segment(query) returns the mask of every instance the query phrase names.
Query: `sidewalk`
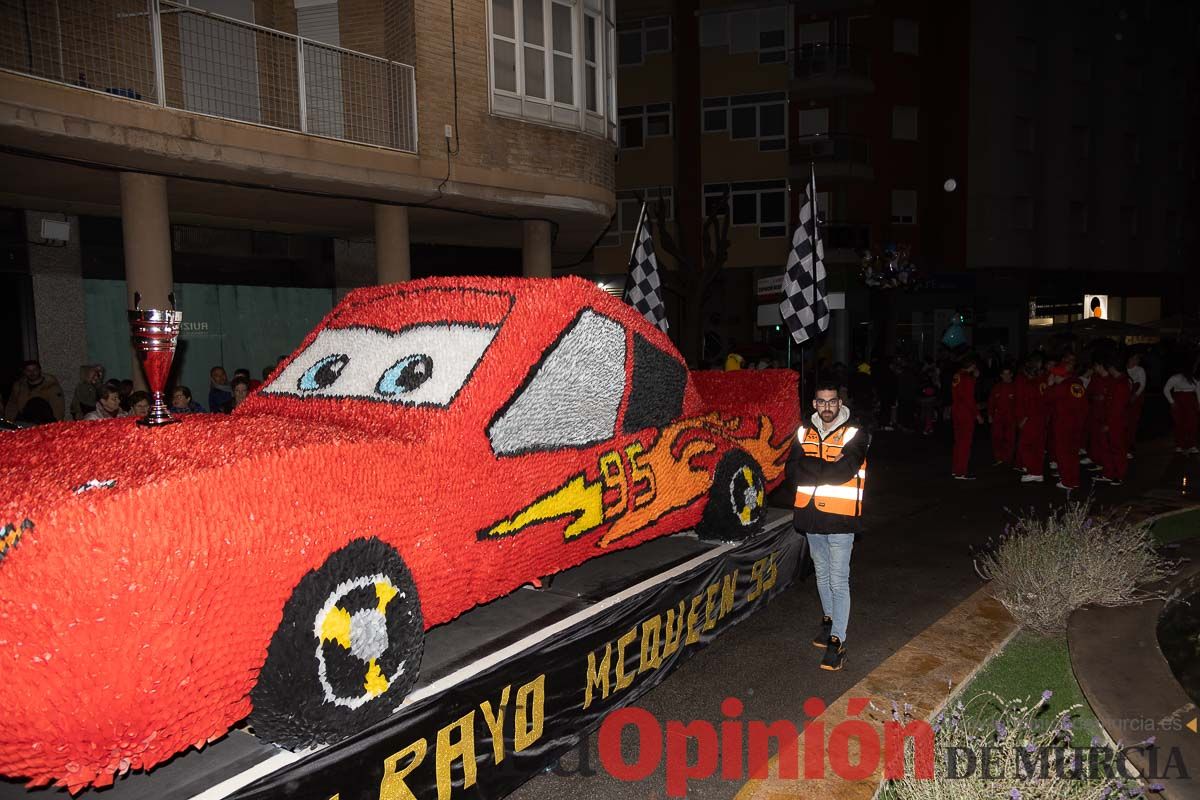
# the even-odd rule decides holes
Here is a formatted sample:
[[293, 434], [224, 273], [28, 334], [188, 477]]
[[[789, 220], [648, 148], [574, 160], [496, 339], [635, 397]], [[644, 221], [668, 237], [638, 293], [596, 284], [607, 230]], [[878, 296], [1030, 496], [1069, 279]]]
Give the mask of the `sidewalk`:
[[[967, 483], [950, 480], [949, 437], [927, 439], [896, 433], [879, 435], [873, 446], [867, 500], [869, 532], [858, 540], [852, 564], [853, 607], [847, 641], [849, 657], [845, 670], [833, 673], [817, 669], [821, 652], [810, 644], [821, 612], [811, 578], [793, 587], [761, 612], [722, 636], [714, 645], [698, 653], [641, 702], [659, 720], [721, 720], [720, 701], [729, 696], [744, 702], [743, 720], [791, 720], [799, 726], [807, 719], [801, 706], [808, 697], [820, 697], [828, 706], [982, 586], [972, 570], [967, 548], [999, 533], [1014, 514], [1031, 508], [1041, 511], [1062, 502], [1065, 494], [1050, 484], [1021, 485], [1012, 469], [985, 467], [982, 436], [976, 445], [978, 481]], [[511, 796], [520, 800], [665, 797], [663, 768], [641, 782], [627, 783], [612, 778], [601, 768], [594, 735], [589, 743], [588, 764], [594, 775], [571, 774], [579, 765], [576, 752], [561, 761], [565, 777], [551, 773], [533, 779]], [[1098, 503], [1120, 505], [1163, 486], [1171, 452], [1165, 440], [1141, 444], [1126, 485], [1097, 492]], [[715, 777], [689, 783], [689, 798], [732, 798], [741, 790], [745, 780], [728, 781]], [[623, 743], [624, 756], [631, 764], [638, 755], [631, 735]], [[816, 790], [792, 796], [822, 798]]]

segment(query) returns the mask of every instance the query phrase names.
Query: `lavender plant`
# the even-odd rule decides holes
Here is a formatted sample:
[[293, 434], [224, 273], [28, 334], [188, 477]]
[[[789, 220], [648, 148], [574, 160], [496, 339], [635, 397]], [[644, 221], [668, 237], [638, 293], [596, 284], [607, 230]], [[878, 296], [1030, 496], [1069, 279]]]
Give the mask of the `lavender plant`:
[[[1094, 738], [1087, 748], [1072, 748], [1072, 721], [1078, 704], [1057, 712], [1050, 712], [1051, 691], [1047, 690], [1037, 699], [1007, 701], [992, 692], [981, 693], [966, 703], [956, 701], [934, 720], [934, 777], [922, 779], [914, 775], [913, 740], [907, 741], [905, 778], [887, 782], [881, 795], [892, 800], [1124, 800], [1148, 798], [1162, 787], [1126, 775], [1120, 768], [1118, 748], [1107, 747]], [[1152, 739], [1140, 745], [1153, 745]]]
[[1130, 522], [1125, 513], [1093, 513], [1090, 501], [1068, 503], [1044, 519], [1031, 513], [1017, 517], [994, 548], [975, 554], [977, 570], [991, 578], [993, 593], [1019, 623], [1047, 635], [1062, 633], [1072, 611], [1085, 605], [1118, 606], [1139, 602], [1150, 596], [1138, 587], [1166, 576], [1171, 565], [1157, 553], [1147, 524]]

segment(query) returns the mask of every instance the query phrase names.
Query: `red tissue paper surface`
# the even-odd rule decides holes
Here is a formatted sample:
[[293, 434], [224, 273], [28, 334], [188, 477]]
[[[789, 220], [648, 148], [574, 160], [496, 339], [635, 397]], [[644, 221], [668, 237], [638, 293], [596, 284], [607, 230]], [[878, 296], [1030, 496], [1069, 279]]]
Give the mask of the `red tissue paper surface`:
[[143, 770], [220, 737], [251, 712], [251, 693], [296, 586], [352, 542], [377, 538], [407, 566], [418, 597], [408, 599], [425, 629], [591, 557], [695, 526], [716, 490], [712, 473], [732, 450], [756, 463], [764, 491], [778, 485], [799, 416], [794, 372], [689, 373], [668, 337], [626, 305], [581, 279], [438, 278], [357, 290], [340, 303], [275, 374], [232, 415], [194, 414], [161, 429], [138, 426], [133, 419], [63, 423], [0, 435], [0, 774], [72, 789], [107, 785], [127, 770]]

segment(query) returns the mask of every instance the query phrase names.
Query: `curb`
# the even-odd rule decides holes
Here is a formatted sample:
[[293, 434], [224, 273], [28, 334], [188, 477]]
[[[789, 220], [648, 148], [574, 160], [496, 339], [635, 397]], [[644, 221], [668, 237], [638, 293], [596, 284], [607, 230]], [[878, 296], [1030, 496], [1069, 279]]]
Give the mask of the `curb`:
[[[871, 726], [883, 741], [883, 724], [890, 720], [892, 702], [911, 704], [914, 718], [930, 720], [950, 701], [951, 687], [965, 685], [1015, 634], [1020, 627], [984, 585], [903, 646], [837, 699], [813, 721], [824, 723], [826, 734], [845, 720], [860, 720]], [[749, 780], [736, 794], [736, 800], [778, 800], [820, 797], [824, 800], [871, 800], [882, 786], [882, 757], [873, 775], [861, 780], [846, 780], [828, 773], [825, 777], [808, 779], [801, 777], [794, 779], [780, 779], [777, 755], [768, 762], [768, 778]], [[852, 716], [847, 712], [850, 698], [870, 698], [872, 702], [861, 715]], [[797, 749], [801, 766], [804, 762], [804, 739], [803, 735]]]

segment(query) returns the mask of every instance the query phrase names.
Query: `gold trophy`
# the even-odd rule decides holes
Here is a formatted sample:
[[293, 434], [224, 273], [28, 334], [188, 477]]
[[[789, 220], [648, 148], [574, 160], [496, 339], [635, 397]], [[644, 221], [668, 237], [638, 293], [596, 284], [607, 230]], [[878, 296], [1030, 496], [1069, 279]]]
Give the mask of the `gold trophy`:
[[140, 293], [134, 292], [135, 309], [128, 312], [133, 344], [144, 372], [152, 397], [152, 405], [146, 417], [137, 421], [140, 426], [160, 426], [181, 421], [170, 415], [164, 393], [174, 354], [183, 314], [175, 309], [174, 293], [167, 294], [172, 310], [154, 309], [140, 310]]

